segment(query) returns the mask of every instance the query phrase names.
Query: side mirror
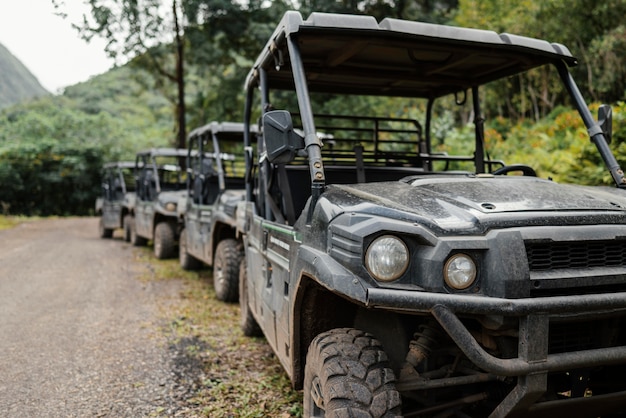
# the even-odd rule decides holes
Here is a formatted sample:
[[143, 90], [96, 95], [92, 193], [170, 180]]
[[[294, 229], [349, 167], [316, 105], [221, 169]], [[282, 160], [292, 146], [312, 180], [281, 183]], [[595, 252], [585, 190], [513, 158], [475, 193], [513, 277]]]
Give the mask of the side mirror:
[[290, 113], [284, 110], [275, 110], [264, 114], [262, 120], [263, 132], [268, 160], [273, 163], [283, 164], [291, 162], [295, 157], [298, 151], [304, 149], [304, 139], [293, 130], [293, 125]]
[[612, 110], [611, 106], [606, 104], [602, 104], [598, 110], [598, 122], [606, 139], [607, 143], [611, 143], [612, 137]]

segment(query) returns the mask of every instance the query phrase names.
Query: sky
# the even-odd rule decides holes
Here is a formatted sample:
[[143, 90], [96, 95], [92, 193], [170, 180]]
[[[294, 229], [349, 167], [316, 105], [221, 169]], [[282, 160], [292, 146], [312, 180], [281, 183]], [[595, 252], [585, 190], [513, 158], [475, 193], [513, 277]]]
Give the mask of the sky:
[[81, 39], [71, 24], [80, 21], [82, 14], [88, 10], [82, 0], [65, 0], [64, 10], [69, 16], [65, 19], [56, 15], [51, 0], [0, 0], [0, 43], [22, 62], [37, 79], [43, 87], [52, 93], [60, 93], [63, 88], [87, 80], [93, 76], [106, 72], [114, 65], [114, 61], [106, 56], [104, 51], [105, 41], [96, 37], [89, 43]]

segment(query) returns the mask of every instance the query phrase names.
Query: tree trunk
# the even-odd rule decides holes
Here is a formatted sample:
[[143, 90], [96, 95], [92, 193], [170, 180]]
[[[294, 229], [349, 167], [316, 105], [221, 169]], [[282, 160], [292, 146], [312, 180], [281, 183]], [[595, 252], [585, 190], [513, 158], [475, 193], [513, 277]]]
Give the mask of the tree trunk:
[[186, 115], [184, 72], [184, 45], [183, 40], [180, 34], [180, 30], [177, 11], [177, 1], [172, 2], [176, 38], [175, 40], [177, 52], [176, 53], [176, 80], [178, 91], [178, 99], [176, 107], [177, 119], [177, 148], [186, 148]]

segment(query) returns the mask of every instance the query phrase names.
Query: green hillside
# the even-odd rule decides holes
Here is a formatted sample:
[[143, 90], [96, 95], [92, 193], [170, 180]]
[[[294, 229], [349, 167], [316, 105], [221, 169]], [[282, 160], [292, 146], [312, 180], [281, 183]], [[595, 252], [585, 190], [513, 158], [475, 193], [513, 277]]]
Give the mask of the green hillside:
[[83, 83], [66, 88], [62, 95], [48, 95], [0, 109], [0, 209], [0, 213], [38, 215], [65, 214], [86, 214], [93, 210], [95, 198], [100, 194], [100, 169], [105, 162], [120, 159], [133, 159], [137, 149], [170, 145], [173, 137], [171, 104], [163, 97], [139, 83], [136, 78], [145, 79], [150, 77], [128, 67], [120, 67]]
[[4, 108], [30, 98], [41, 96], [50, 93], [40, 85], [39, 81], [33, 75], [7, 48], [0, 44], [0, 108]]

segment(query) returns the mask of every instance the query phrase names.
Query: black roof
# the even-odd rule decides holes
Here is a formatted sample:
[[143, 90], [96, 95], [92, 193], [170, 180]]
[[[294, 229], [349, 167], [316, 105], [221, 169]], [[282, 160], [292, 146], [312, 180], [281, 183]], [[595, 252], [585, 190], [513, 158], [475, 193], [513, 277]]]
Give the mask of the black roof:
[[490, 31], [386, 18], [379, 23], [373, 16], [313, 13], [304, 21], [299, 12], [290, 11], [285, 14], [246, 78], [246, 88], [259, 86], [259, 67], [266, 69], [270, 89], [293, 89], [293, 79], [286, 39], [293, 36], [297, 40], [306, 72], [309, 91], [340, 93], [416, 97], [436, 97], [462, 90], [548, 64], [563, 62], [570, 67], [578, 63], [566, 46], [537, 39]]

